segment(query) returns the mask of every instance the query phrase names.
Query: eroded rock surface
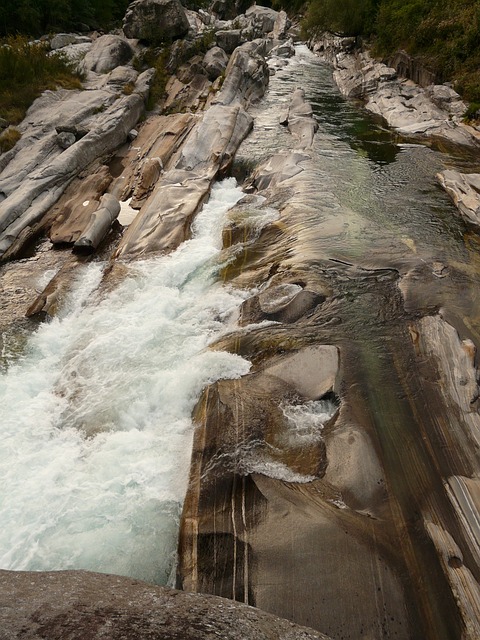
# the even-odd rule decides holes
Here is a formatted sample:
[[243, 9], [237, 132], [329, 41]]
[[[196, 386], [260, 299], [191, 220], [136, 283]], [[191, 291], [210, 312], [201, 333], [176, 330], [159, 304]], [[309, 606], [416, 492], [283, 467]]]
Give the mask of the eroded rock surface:
[[235, 640], [328, 640], [325, 635], [244, 605], [220, 598], [190, 594], [151, 585], [127, 578], [77, 571], [43, 572], [16, 572], [0, 571], [0, 595], [2, 603], [0, 614], [0, 637], [4, 640], [22, 637], [27, 640], [81, 638], [120, 640], [127, 637], [131, 640], [140, 640], [146, 637], [156, 640], [203, 640], [219, 637]]
[[136, 38], [153, 43], [158, 43], [168, 39], [178, 38], [187, 34], [189, 29], [189, 21], [179, 0], [136, 0], [129, 5], [124, 19], [123, 30], [127, 38]]
[[476, 230], [480, 230], [480, 174], [465, 174], [452, 170], [446, 170], [437, 175], [439, 182], [453, 200], [461, 215], [469, 225], [472, 225]]
[[366, 108], [373, 113], [384, 118], [389, 125], [404, 135], [441, 141], [451, 145], [459, 145], [476, 149], [480, 144], [479, 137], [474, 129], [463, 124], [461, 120], [466, 108], [459, 95], [449, 87], [439, 85], [423, 88], [409, 79], [397, 77], [397, 70], [373, 59], [367, 52], [358, 50], [354, 39], [327, 36], [312, 45], [314, 51], [316, 51], [334, 67], [334, 77], [342, 93], [346, 96], [364, 100]]

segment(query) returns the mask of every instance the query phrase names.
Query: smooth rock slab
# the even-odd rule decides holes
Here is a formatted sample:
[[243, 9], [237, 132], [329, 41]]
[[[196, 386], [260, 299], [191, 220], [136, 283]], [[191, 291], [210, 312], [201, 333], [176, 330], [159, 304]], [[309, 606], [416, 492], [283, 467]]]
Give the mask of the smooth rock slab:
[[451, 170], [446, 170], [436, 175], [441, 185], [446, 191], [452, 199], [464, 220], [468, 223], [472, 225], [478, 230], [480, 229], [480, 174], [463, 174], [457, 171]]
[[102, 36], [95, 41], [91, 49], [89, 50], [81, 64], [82, 71], [92, 71], [99, 74], [107, 73], [119, 66], [123, 65], [129, 61], [133, 55], [133, 51], [129, 43], [121, 37], [109, 34]]
[[339, 368], [339, 356], [337, 347], [328, 345], [320, 345], [305, 348], [292, 355], [285, 357], [277, 364], [265, 369], [265, 374], [279, 378], [294, 388], [302, 396], [311, 400], [316, 400], [336, 388], [336, 381]]
[[0, 640], [13, 640], [20, 637], [24, 640], [111, 640], [210, 640], [221, 638], [233, 640], [329, 640], [325, 635], [239, 603], [212, 596], [181, 592], [123, 577], [78, 571], [40, 572], [18, 572], [0, 571]]

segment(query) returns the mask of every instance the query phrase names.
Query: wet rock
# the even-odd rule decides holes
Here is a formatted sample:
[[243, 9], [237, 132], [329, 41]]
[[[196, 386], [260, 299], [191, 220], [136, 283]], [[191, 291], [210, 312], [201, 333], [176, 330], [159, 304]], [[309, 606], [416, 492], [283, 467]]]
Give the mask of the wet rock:
[[307, 347], [294, 354], [282, 358], [279, 363], [265, 369], [265, 374], [279, 378], [291, 386], [303, 397], [313, 400], [319, 399], [329, 392], [337, 388], [336, 383], [339, 366], [339, 356], [338, 349], [334, 346], [320, 345], [313, 347]]
[[157, 43], [186, 36], [190, 26], [184, 9], [179, 0], [136, 0], [129, 5], [125, 16], [123, 26], [123, 30], [127, 38], [135, 38], [152, 43]]
[[276, 45], [269, 53], [270, 56], [276, 56], [280, 58], [289, 58], [295, 56], [295, 49], [292, 41], [290, 39], [289, 41]]
[[228, 62], [228, 57], [224, 50], [219, 47], [213, 47], [206, 53], [203, 59], [203, 65], [209, 79], [213, 81], [225, 72]]
[[25, 312], [27, 318], [37, 317], [43, 319], [47, 316], [51, 318], [56, 316], [71, 289], [73, 280], [73, 276], [79, 264], [79, 259], [74, 256], [69, 256], [69, 258], [54, 275], [45, 287], [35, 299], [28, 307]]
[[463, 174], [457, 171], [451, 170], [447, 170], [436, 175], [440, 183], [452, 199], [464, 220], [478, 231], [480, 228], [480, 174]]
[[311, 105], [305, 99], [305, 92], [301, 89], [296, 89], [293, 93], [289, 107], [287, 120], [288, 128], [295, 140], [295, 148], [302, 150], [306, 150], [311, 148], [313, 143], [314, 135], [318, 128], [318, 125], [313, 116], [313, 111]]
[[268, 314], [274, 314], [288, 306], [298, 295], [303, 290], [301, 286], [294, 284], [284, 284], [268, 288], [259, 295], [259, 304], [262, 311]]
[[14, 639], [22, 635], [30, 640], [39, 640], [47, 637], [51, 640], [58, 640], [70, 637], [88, 637], [92, 640], [104, 639], [107, 628], [110, 640], [120, 640], [127, 637], [131, 640], [140, 640], [146, 637], [168, 640], [209, 640], [215, 636], [237, 640], [328, 640], [323, 634], [294, 624], [243, 604], [211, 596], [185, 593], [118, 576], [90, 573], [82, 571], [34, 572], [16, 572], [2, 571], [0, 593], [2, 604], [0, 623], [3, 637]]
[[129, 43], [124, 39], [119, 36], [109, 34], [99, 37], [85, 56], [80, 66], [85, 72], [92, 71], [98, 74], [105, 74], [126, 63], [133, 57], [133, 51]]

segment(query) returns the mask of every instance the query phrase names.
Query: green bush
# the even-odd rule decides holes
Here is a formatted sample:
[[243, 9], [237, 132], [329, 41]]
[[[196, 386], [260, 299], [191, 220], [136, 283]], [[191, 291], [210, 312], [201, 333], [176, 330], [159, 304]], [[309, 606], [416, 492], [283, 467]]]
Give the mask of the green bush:
[[310, 0], [302, 28], [308, 36], [320, 31], [328, 31], [346, 36], [369, 35], [373, 29], [376, 10], [377, 0]]
[[8, 151], [13, 148], [16, 143], [21, 137], [21, 133], [15, 128], [11, 127], [6, 130], [0, 134], [0, 152], [4, 152]]
[[44, 43], [30, 43], [23, 37], [11, 37], [0, 43], [0, 76], [3, 80], [0, 84], [0, 116], [12, 124], [16, 124], [22, 120], [27, 110], [34, 100], [46, 89], [67, 88], [81, 88], [81, 80], [73, 65], [64, 57], [58, 54], [49, 55], [48, 45]]
[[0, 0], [0, 36], [14, 35], [20, 33], [32, 35], [40, 35], [44, 33], [78, 28], [80, 24], [85, 24], [91, 28], [109, 28], [120, 21], [124, 14], [129, 3], [129, 0]]

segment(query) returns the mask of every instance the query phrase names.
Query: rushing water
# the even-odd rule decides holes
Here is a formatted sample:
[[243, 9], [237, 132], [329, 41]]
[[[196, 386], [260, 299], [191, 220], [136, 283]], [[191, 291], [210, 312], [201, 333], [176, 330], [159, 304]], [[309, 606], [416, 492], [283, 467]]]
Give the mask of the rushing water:
[[59, 317], [40, 327], [31, 339], [26, 352], [0, 379], [0, 472], [2, 478], [0, 548], [0, 568], [40, 570], [81, 568], [127, 575], [166, 584], [175, 559], [179, 516], [188, 478], [192, 436], [191, 412], [203, 387], [220, 378], [235, 378], [247, 372], [250, 364], [236, 355], [206, 349], [209, 342], [227, 327], [230, 316], [242, 300], [242, 295], [214, 283], [218, 272], [222, 222], [226, 212], [243, 194], [231, 178], [213, 188], [212, 198], [195, 221], [194, 237], [171, 255], [137, 263], [125, 281], [102, 300], [93, 293], [102, 278], [102, 264], [87, 266]]

